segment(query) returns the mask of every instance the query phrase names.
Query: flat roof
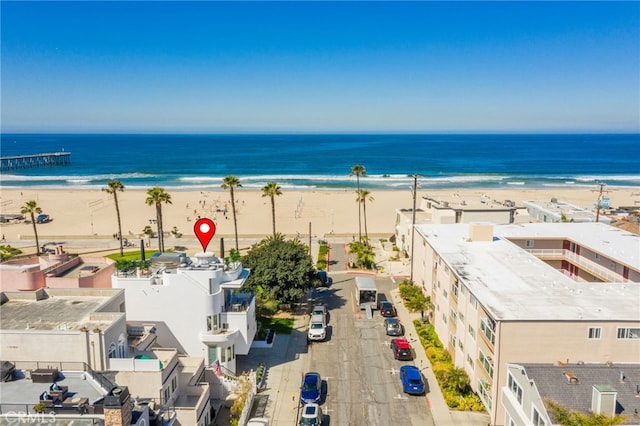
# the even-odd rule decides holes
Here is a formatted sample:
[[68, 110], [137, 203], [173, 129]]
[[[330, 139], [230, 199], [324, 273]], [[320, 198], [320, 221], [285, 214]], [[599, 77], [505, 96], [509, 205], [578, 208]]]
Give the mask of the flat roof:
[[640, 269], [640, 237], [601, 223], [533, 223], [525, 224], [493, 225], [493, 241], [468, 241], [470, 224], [461, 223], [448, 225], [429, 224], [417, 225], [417, 232], [423, 236], [447, 265], [457, 274], [468, 289], [496, 320], [543, 320], [554, 319], [560, 321], [640, 321], [640, 283], [599, 283], [577, 282], [508, 240], [509, 238], [550, 239], [564, 238], [578, 242], [614, 259], [623, 259], [635, 268]]
[[[123, 290], [115, 289], [64, 289], [64, 294], [51, 289], [48, 297], [39, 300], [35, 297], [31, 297], [34, 292], [3, 292], [8, 301], [3, 302], [0, 311], [0, 330], [44, 330], [69, 331], [78, 330], [82, 327], [106, 329], [115, 321], [104, 315], [100, 315], [97, 319], [91, 317], [102, 305]], [[104, 312], [106, 313], [119, 314], [118, 312]]]
[[[11, 405], [38, 404], [40, 394], [48, 390], [52, 383], [36, 383], [29, 379], [25, 378], [21, 371], [16, 374], [16, 379], [8, 382], [0, 382], [0, 402], [6, 410]], [[87, 397], [90, 403], [106, 395], [107, 390], [102, 389], [91, 379], [82, 379], [84, 373], [80, 372], [70, 372], [60, 371], [59, 378], [56, 382], [60, 385], [67, 386], [70, 396], [79, 397]], [[24, 405], [14, 411], [24, 410]]]

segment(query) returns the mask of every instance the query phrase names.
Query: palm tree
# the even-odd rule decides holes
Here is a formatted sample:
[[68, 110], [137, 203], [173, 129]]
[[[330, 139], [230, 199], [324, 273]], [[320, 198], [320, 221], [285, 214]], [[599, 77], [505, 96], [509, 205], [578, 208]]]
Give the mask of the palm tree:
[[365, 189], [357, 190], [357, 202], [362, 204], [363, 215], [364, 219], [365, 239], [365, 244], [369, 246], [367, 226], [366, 211], [366, 202], [367, 200], [371, 202], [375, 199], [370, 195], [370, 191]]
[[276, 233], [276, 228], [275, 205], [275, 196], [282, 195], [281, 189], [276, 182], [268, 182], [262, 189], [262, 197], [270, 197], [271, 203], [272, 214], [273, 230], [273, 235], [277, 234]]
[[[357, 165], [352, 166], [350, 176], [356, 175], [357, 181], [357, 191], [360, 192], [359, 180], [360, 176], [366, 176], [366, 171], [365, 166]], [[358, 203], [358, 213], [359, 213], [358, 217], [359, 221], [359, 241], [362, 241], [362, 233], [361, 218], [361, 214], [360, 203]]]
[[107, 184], [102, 190], [113, 196], [114, 200], [117, 217], [118, 227], [118, 235], [120, 250], [120, 255], [123, 256], [123, 243], [121, 223], [121, 218], [117, 196], [117, 192], [124, 192], [124, 186], [121, 181], [115, 180], [110, 180]]
[[162, 210], [161, 204], [163, 203], [172, 204], [171, 199], [171, 195], [164, 190], [163, 188], [159, 187], [155, 187], [147, 191], [146, 204], [150, 206], [155, 204], [156, 212], [156, 216], [158, 229], [159, 249], [160, 252], [164, 252], [164, 237], [163, 233]]
[[233, 215], [235, 235], [235, 247], [238, 252], [239, 250], [238, 237], [237, 224], [235, 204], [234, 193], [234, 187], [242, 187], [239, 180], [236, 176], [230, 175], [225, 177], [221, 186], [222, 189], [230, 189], [231, 206]]
[[35, 215], [42, 213], [42, 209], [37, 205], [37, 201], [31, 200], [25, 203], [21, 208], [20, 213], [24, 215], [25, 214], [30, 214], [30, 216], [33, 227], [36, 243], [36, 255], [40, 255], [40, 250], [39, 241], [36, 224], [36, 220]]

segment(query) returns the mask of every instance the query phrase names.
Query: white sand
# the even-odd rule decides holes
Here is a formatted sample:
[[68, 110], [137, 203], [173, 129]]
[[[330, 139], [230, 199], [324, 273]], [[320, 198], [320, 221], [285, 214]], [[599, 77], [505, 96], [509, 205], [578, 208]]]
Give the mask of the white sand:
[[[37, 226], [41, 240], [54, 237], [78, 237], [97, 236], [109, 238], [118, 231], [114, 200], [105, 192], [97, 190], [65, 190], [3, 189], [0, 197], [1, 213], [18, 213], [27, 200], [36, 200], [41, 209], [53, 218], [52, 222]], [[283, 191], [282, 195], [276, 197], [276, 230], [286, 235], [308, 235], [310, 222], [313, 236], [321, 237], [358, 235], [358, 207], [354, 190], [333, 190]], [[173, 204], [163, 205], [164, 229], [169, 232], [174, 226], [187, 237], [193, 236], [194, 218], [198, 216], [212, 218], [217, 226], [216, 236], [232, 237], [234, 232], [228, 191], [169, 191]], [[478, 200], [483, 193], [495, 200], [512, 200], [520, 204], [525, 200], [540, 200], [549, 201], [552, 197], [585, 208], [591, 208], [598, 198], [596, 187], [570, 189], [505, 190], [477, 189], [418, 191], [418, 207], [422, 196], [450, 198], [455, 191], [461, 199]], [[236, 188], [235, 195], [238, 212], [238, 232], [241, 237], [258, 238], [272, 234], [272, 221], [270, 200], [259, 191]], [[366, 203], [368, 234], [381, 236], [394, 234], [396, 209], [412, 207], [412, 194], [408, 189], [403, 191], [370, 191], [374, 201]], [[155, 208], [145, 204], [146, 190], [126, 190], [118, 194], [124, 236], [138, 236], [151, 219], [155, 219]], [[606, 195], [610, 198], [612, 206], [633, 206], [639, 190], [627, 189], [608, 189]], [[15, 224], [3, 224], [0, 229], [8, 241], [33, 237], [32, 224]], [[222, 212], [216, 212], [216, 205], [221, 209], [228, 208], [227, 220]]]

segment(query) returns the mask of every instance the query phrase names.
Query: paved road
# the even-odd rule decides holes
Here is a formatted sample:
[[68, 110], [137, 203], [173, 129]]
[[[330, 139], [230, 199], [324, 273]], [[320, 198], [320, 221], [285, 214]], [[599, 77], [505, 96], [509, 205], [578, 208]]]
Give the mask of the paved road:
[[[394, 360], [389, 345], [390, 338], [385, 335], [383, 327], [383, 319], [376, 310], [373, 319], [367, 319], [365, 314], [354, 307], [353, 293], [354, 287], [354, 275], [333, 272], [333, 287], [318, 294], [330, 309], [328, 340], [311, 344], [306, 361], [306, 371], [318, 371], [326, 382], [326, 396], [323, 402], [323, 408], [328, 418], [327, 425], [375, 425], [386, 426], [395, 424], [427, 426], [434, 424], [425, 397], [411, 396], [403, 394], [399, 377], [399, 367], [406, 363]], [[389, 278], [376, 279], [379, 290], [385, 292], [389, 299], [392, 283]]]

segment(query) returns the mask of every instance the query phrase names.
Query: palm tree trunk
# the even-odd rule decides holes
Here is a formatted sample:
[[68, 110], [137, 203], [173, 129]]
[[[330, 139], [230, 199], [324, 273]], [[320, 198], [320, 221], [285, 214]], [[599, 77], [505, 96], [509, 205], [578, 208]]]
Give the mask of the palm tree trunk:
[[363, 203], [362, 204], [364, 221], [365, 239], [365, 243], [368, 247], [369, 245], [368, 234], [367, 227], [366, 208], [366, 199], [363, 199]]
[[118, 200], [116, 192], [115, 190], [113, 194], [114, 198], [114, 201], [117, 214], [118, 228], [118, 236], [120, 248], [120, 255], [122, 258], [123, 254], [123, 240], [122, 236], [121, 219], [118, 201]]
[[[358, 202], [358, 209], [359, 229], [359, 242], [362, 242], [362, 234], [361, 215], [361, 209], [360, 202]], [[358, 195], [360, 194], [359, 179], [359, 174], [357, 174], [357, 191]]]
[[273, 234], [275, 237], [276, 233], [276, 227], [275, 208], [275, 202], [274, 197], [272, 194], [270, 198], [271, 198], [272, 216]]
[[156, 211], [157, 229], [158, 233], [159, 249], [160, 252], [164, 252], [163, 242], [163, 238], [162, 219], [161, 206], [159, 202], [156, 205]]
[[38, 238], [36, 222], [33, 211], [32, 213], [31, 211], [31, 219], [33, 227], [35, 240], [36, 244], [36, 255], [38, 256], [40, 253], [39, 238]]
[[236, 214], [235, 203], [233, 187], [230, 187], [231, 205], [234, 223], [235, 241], [235, 246], [237, 251], [239, 251], [238, 235]]

